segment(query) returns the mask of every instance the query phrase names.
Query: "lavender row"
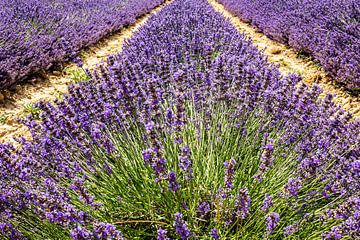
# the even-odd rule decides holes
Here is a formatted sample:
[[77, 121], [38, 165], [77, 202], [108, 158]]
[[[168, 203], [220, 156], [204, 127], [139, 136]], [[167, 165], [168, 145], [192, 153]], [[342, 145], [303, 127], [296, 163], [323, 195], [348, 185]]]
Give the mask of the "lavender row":
[[41, 70], [48, 69], [55, 64], [70, 60], [76, 56], [79, 50], [90, 45], [95, 43], [104, 36], [120, 29], [135, 22], [136, 18], [148, 12], [164, 1], [162, 0], [142, 0], [138, 1], [132, 0], [127, 1], [107, 0], [96, 1], [92, 0], [70, 1], [50, 1], [39, 0], [11, 1], [1, 0], [0, 6], [0, 89], [4, 89], [14, 83], [23, 79], [27, 76]]
[[253, 1], [247, 0], [218, 0], [218, 2], [224, 5], [226, 9], [260, 30], [266, 35], [273, 39], [289, 45], [302, 54], [311, 54], [329, 74], [329, 75], [348, 88], [355, 91], [360, 89], [360, 5], [359, 1], [353, 0], [323, 0], [319, 1], [311, 0], [290, 0], [292, 1], [260, 0]]
[[289, 238], [310, 239], [359, 238], [360, 234], [359, 222], [360, 193], [360, 123], [333, 103], [331, 94], [319, 99], [322, 89], [299, 84], [301, 77], [294, 75], [282, 76], [277, 67], [269, 64], [264, 55], [205, 0], [176, 0], [149, 19], [124, 46], [123, 51], [112, 57], [94, 73], [86, 72], [92, 79], [69, 87], [69, 94], [54, 103], [39, 103], [40, 115], [30, 116], [25, 122], [32, 134], [32, 140], [18, 139], [22, 146], [19, 150], [9, 145], [0, 145], [0, 232], [11, 239], [159, 239], [278, 239]]

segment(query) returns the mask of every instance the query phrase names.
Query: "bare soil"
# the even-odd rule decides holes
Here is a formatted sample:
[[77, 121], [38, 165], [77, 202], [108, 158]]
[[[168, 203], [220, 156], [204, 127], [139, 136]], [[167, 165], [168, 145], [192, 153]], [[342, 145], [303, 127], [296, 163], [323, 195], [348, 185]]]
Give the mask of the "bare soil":
[[[11, 90], [5, 90], [0, 92], [0, 144], [8, 142], [18, 145], [13, 137], [23, 136], [30, 139], [30, 134], [25, 126], [17, 121], [18, 117], [23, 117], [27, 115], [26, 107], [40, 101], [46, 101], [51, 102], [58, 98], [62, 97], [67, 91], [67, 86], [74, 82], [72, 75], [74, 71], [79, 70], [75, 64], [71, 63], [67, 63], [61, 71], [54, 71], [43, 76], [36, 77], [30, 81], [16, 85], [11, 87]], [[155, 8], [147, 14], [138, 18], [136, 22], [132, 25], [124, 28], [104, 38], [94, 45], [86, 49], [82, 53], [82, 59], [85, 68], [92, 70], [99, 64], [105, 61], [108, 55], [115, 54], [121, 51], [125, 41], [131, 37], [138, 28], [144, 24], [150, 16], [158, 12], [164, 6], [172, 1], [166, 1], [165, 3]]]
[[218, 11], [222, 13], [239, 31], [250, 37], [256, 46], [260, 49], [264, 49], [264, 52], [270, 62], [278, 64], [282, 74], [297, 73], [301, 75], [304, 82], [310, 85], [317, 84], [324, 89], [324, 94], [329, 92], [336, 95], [335, 102], [343, 106], [344, 109], [352, 113], [359, 118], [360, 116], [360, 96], [357, 97], [350, 94], [345, 90], [338, 86], [334, 80], [328, 76], [322, 68], [309, 58], [303, 58], [290, 47], [270, 39], [262, 33], [257, 30], [249, 24], [242, 21], [237, 17], [228, 11], [220, 4], [213, 0], [208, 0], [211, 5]]

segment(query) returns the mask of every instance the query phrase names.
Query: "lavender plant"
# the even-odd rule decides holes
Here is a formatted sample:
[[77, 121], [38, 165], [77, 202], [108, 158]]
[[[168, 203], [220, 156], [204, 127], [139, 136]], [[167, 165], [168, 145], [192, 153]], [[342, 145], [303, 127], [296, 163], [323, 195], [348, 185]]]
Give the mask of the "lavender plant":
[[24, 122], [32, 133], [32, 140], [18, 139], [22, 148], [16, 149], [9, 144], [0, 145], [0, 232], [9, 239], [232, 239], [307, 239], [356, 238], [360, 236], [358, 215], [359, 205], [359, 157], [360, 123], [333, 103], [331, 94], [319, 99], [321, 89], [299, 83], [301, 78], [295, 75], [281, 76], [277, 67], [268, 63], [262, 53], [204, 0], [176, 0], [151, 18], [125, 45], [122, 52], [107, 59], [107, 63], [91, 74], [91, 79], [69, 87], [69, 93], [53, 104], [41, 102], [35, 106], [41, 110], [39, 121], [30, 116]]
[[258, 0], [254, 1], [246, 0], [217, 0], [226, 7], [225, 8], [245, 21], [250, 23], [271, 38], [289, 45], [301, 54], [310, 55], [315, 58], [326, 71], [336, 80], [350, 90], [355, 92], [360, 90], [360, 5], [359, 1], [353, 0], [323, 0], [319, 1], [311, 0], [305, 1], [289, 0]]
[[148, 12], [164, 1], [162, 0], [124, 0], [120, 1], [108, 0], [81, 0], [61, 1], [31, 0], [21, 1], [17, 0], [13, 1], [0, 0], [0, 89], [6, 88], [18, 81], [22, 80], [28, 76], [42, 70], [46, 70], [55, 65], [67, 61], [72, 60], [79, 63], [78, 51], [96, 42], [101, 38], [135, 22], [136, 18]]

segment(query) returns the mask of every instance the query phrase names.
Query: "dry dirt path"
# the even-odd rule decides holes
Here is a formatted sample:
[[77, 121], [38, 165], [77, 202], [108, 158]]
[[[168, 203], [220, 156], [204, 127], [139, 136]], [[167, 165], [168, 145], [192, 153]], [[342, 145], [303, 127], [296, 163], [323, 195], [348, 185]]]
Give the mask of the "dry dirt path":
[[264, 52], [270, 62], [279, 64], [281, 73], [286, 74], [294, 72], [301, 74], [304, 82], [310, 85], [316, 83], [325, 90], [324, 94], [328, 92], [336, 95], [335, 101], [344, 107], [344, 109], [352, 113], [357, 117], [360, 118], [360, 96], [356, 97], [352, 96], [347, 92], [337, 86], [332, 79], [327, 76], [324, 70], [311, 60], [298, 57], [298, 54], [291, 48], [283, 44], [277, 42], [270, 39], [250, 25], [242, 21], [237, 17], [233, 15], [220, 4], [213, 0], [208, 0], [211, 5], [218, 11], [222, 13], [225, 17], [229, 19], [232, 24], [240, 31], [251, 38], [255, 45], [260, 49], [264, 49]]
[[[17, 118], [25, 116], [31, 109], [32, 104], [41, 101], [52, 101], [60, 97], [67, 92], [67, 85], [74, 82], [74, 75], [78, 74], [82, 74], [82, 70], [72, 63], [67, 63], [62, 72], [58, 71], [52, 72], [41, 78], [40, 77], [32, 81], [17, 85], [12, 87], [12, 91], [8, 90], [0, 92], [0, 143], [10, 142], [16, 144], [13, 138], [17, 136], [30, 136], [25, 126], [16, 121]], [[82, 59], [84, 63], [84, 68], [93, 69], [99, 64], [106, 60], [107, 56], [113, 54], [120, 52], [125, 41], [130, 38], [137, 29], [145, 23], [150, 16], [158, 12], [164, 6], [172, 2], [168, 0], [161, 5], [155, 8], [147, 14], [139, 17], [133, 25], [122, 29], [109, 36], [104, 38], [94, 45], [86, 49], [82, 53]]]

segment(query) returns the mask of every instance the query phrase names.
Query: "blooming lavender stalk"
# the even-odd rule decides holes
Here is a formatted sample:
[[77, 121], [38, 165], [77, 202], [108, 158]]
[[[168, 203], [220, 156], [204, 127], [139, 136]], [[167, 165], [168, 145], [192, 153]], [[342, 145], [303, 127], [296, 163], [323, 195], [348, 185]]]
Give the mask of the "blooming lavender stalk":
[[280, 216], [279, 214], [275, 212], [271, 212], [265, 217], [266, 223], [266, 238], [270, 237], [269, 236], [274, 230], [276, 226], [280, 220]]
[[170, 172], [168, 175], [168, 180], [169, 184], [168, 189], [175, 192], [176, 191], [180, 188], [180, 186], [177, 182], [177, 180], [175, 172]]
[[236, 217], [240, 219], [245, 219], [250, 213], [249, 207], [250, 207], [251, 200], [249, 194], [248, 189], [244, 188], [242, 188], [237, 195], [235, 201], [235, 205], [237, 209], [236, 212]]
[[192, 162], [190, 156], [191, 158], [191, 151], [189, 147], [187, 146], [185, 146], [181, 148], [181, 155], [179, 158], [179, 165], [180, 169], [182, 169], [186, 174], [187, 172], [186, 180], [190, 180], [192, 177], [193, 171], [192, 166]]
[[295, 196], [299, 194], [298, 193], [299, 189], [303, 186], [302, 185], [299, 179], [297, 179], [289, 178], [288, 182], [285, 186], [285, 192], [291, 195], [291, 196]]
[[214, 229], [211, 229], [210, 235], [212, 238], [213, 239], [220, 239], [219, 233], [217, 228], [212, 228]]
[[180, 236], [181, 239], [188, 239], [191, 235], [191, 233], [187, 226], [187, 224], [183, 219], [183, 215], [179, 212], [175, 214], [175, 220], [174, 225], [176, 233]]
[[262, 211], [267, 212], [269, 211], [269, 208], [273, 206], [273, 202], [272, 201], [273, 199], [271, 195], [270, 194], [266, 194], [265, 197], [264, 202], [263, 200], [263, 205], [261, 209]]
[[157, 240], [169, 240], [171, 239], [167, 237], [167, 231], [162, 229], [163, 228], [159, 228], [157, 231]]
[[210, 205], [206, 202], [202, 202], [198, 207], [197, 209], [199, 212], [200, 217], [204, 219], [206, 216], [210, 211]]
[[235, 175], [235, 171], [236, 161], [233, 159], [229, 160], [231, 161], [226, 161], [224, 162], [225, 170], [225, 180], [224, 178], [225, 184], [225, 188], [226, 192], [229, 192], [234, 186], [233, 187], [233, 182]]
[[263, 149], [264, 149], [263, 153], [262, 153], [260, 161], [261, 163], [259, 167], [258, 171], [254, 176], [254, 178], [258, 180], [260, 182], [262, 181], [264, 173], [272, 166], [273, 162], [273, 146], [274, 145], [270, 144], [274, 141], [271, 139], [268, 140], [266, 136], [266, 141], [269, 141], [270, 143], [266, 143], [266, 144]]

